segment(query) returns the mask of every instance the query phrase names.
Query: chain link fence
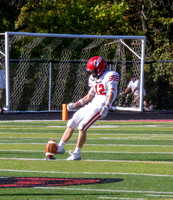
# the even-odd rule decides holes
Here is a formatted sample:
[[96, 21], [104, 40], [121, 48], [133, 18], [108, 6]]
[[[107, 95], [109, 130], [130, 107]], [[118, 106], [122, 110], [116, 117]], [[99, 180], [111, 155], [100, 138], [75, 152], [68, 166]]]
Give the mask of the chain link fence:
[[[113, 105], [117, 107], [128, 107], [130, 108], [134, 106], [132, 103], [128, 104], [125, 102], [120, 94], [125, 90], [130, 79], [130, 74], [133, 73], [137, 79], [141, 79], [141, 75], [142, 39], [129, 39], [119, 38], [115, 39], [99, 38], [82, 38], [74, 37], [72, 38], [56, 37], [32, 36], [18, 35], [9, 35], [9, 69], [10, 79], [9, 83], [10, 87], [10, 111], [41, 111], [46, 110], [50, 111], [61, 110], [62, 103], [75, 102], [86, 94], [89, 88], [87, 83], [88, 77], [86, 70], [86, 63], [93, 56], [98, 55], [107, 60], [109, 70], [116, 70], [120, 75], [120, 81], [118, 89], [118, 96]], [[5, 58], [2, 52], [0, 56], [1, 59], [0, 64], [1, 69], [5, 69]], [[4, 38], [1, 37], [0, 44], [1, 51], [5, 53]], [[138, 109], [140, 104], [136, 105]]]

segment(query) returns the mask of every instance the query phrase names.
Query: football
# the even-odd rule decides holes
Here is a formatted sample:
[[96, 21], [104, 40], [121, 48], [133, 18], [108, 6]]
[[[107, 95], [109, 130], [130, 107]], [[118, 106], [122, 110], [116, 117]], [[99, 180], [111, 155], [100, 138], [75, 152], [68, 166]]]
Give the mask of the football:
[[46, 156], [50, 158], [54, 156], [56, 153], [58, 149], [58, 146], [55, 140], [51, 139], [53, 140], [48, 141], [47, 145], [46, 146]]

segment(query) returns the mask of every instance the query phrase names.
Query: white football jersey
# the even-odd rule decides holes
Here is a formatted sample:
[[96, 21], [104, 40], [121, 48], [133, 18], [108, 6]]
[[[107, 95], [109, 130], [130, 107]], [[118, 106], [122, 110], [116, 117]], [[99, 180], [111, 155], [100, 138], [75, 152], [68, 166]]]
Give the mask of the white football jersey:
[[[129, 88], [133, 91], [135, 87], [136, 89], [134, 93], [135, 97], [136, 96], [140, 94], [140, 82], [137, 78], [137, 80], [133, 81], [135, 82], [131, 81], [129, 82], [128, 87]], [[144, 97], [146, 94], [144, 89], [143, 92]]]
[[92, 105], [93, 104], [96, 106], [100, 107], [105, 105], [108, 97], [108, 91], [112, 88], [116, 89], [115, 90], [114, 94], [114, 98], [112, 102], [111, 102], [112, 104], [117, 95], [117, 87], [119, 79], [119, 74], [117, 72], [113, 71], [107, 71], [101, 75], [98, 79], [95, 78], [91, 75], [90, 75], [88, 83], [89, 87], [91, 88], [89, 92], [95, 96], [92, 101]]

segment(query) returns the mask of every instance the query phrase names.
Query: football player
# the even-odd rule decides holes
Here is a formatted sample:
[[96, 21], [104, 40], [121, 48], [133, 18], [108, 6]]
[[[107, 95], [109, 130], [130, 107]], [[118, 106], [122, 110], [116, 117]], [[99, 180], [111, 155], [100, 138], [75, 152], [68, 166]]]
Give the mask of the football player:
[[69, 152], [70, 156], [67, 160], [80, 160], [81, 158], [80, 152], [85, 142], [86, 138], [86, 132], [88, 128], [92, 125], [99, 119], [103, 118], [107, 115], [110, 108], [117, 95], [117, 87], [119, 79], [119, 74], [114, 71], [106, 71], [107, 65], [106, 61], [100, 56], [95, 56], [90, 59], [87, 63], [86, 69], [90, 74], [88, 82], [90, 89], [87, 95], [78, 101], [74, 103], [70, 103], [66, 106], [69, 111], [78, 107], [82, 107], [73, 115], [72, 119], [69, 120], [67, 124], [67, 128], [64, 133], [58, 145], [58, 149], [57, 154], [65, 153], [64, 147], [67, 142], [71, 137], [76, 126], [78, 126], [79, 132], [76, 148], [75, 148], [74, 152]]

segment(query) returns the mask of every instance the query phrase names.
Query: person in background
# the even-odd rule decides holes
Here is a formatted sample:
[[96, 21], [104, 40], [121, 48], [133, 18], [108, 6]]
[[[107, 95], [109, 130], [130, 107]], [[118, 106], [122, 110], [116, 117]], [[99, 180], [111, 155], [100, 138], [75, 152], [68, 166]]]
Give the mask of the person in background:
[[[130, 97], [134, 98], [134, 103], [135, 105], [139, 105], [140, 95], [140, 80], [135, 78], [135, 75], [131, 75], [129, 84], [128, 85], [124, 92], [122, 92], [122, 96], [123, 95], [129, 94]], [[147, 103], [145, 99], [146, 93], [144, 89], [143, 90], [143, 99], [144, 97], [143, 105], [144, 110], [149, 110]]]

